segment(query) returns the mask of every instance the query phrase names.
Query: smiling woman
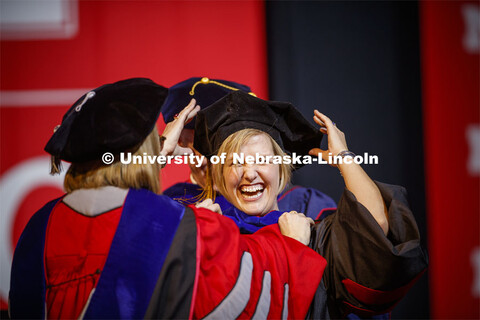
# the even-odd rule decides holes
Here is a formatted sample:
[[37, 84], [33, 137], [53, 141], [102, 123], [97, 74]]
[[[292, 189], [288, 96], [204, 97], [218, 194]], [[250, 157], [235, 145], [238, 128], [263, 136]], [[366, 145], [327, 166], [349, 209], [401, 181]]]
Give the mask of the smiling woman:
[[[356, 162], [331, 164], [339, 170], [344, 180], [346, 188], [335, 213], [318, 220], [312, 231], [312, 237], [305, 235], [312, 248], [327, 259], [328, 264], [310, 310], [310, 318], [341, 318], [351, 313], [361, 316], [387, 314], [404, 295], [426, 267], [427, 261], [426, 255], [419, 243], [419, 233], [413, 216], [409, 209], [403, 188], [374, 182]], [[290, 163], [235, 162], [235, 153], [252, 159], [283, 157], [287, 154], [321, 156], [326, 160], [328, 155], [344, 157], [355, 155], [348, 150], [345, 136], [327, 116], [315, 110], [313, 119], [320, 126], [319, 130], [312, 126], [289, 102], [266, 101], [237, 90], [197, 113], [194, 146], [199, 152], [208, 156], [226, 154], [226, 164], [212, 164], [212, 180], [217, 189], [233, 206], [224, 211], [223, 215], [233, 219], [243, 233], [253, 233], [270, 224], [275, 224], [283, 213], [279, 208], [277, 198], [289, 181], [292, 168]], [[328, 150], [322, 150], [318, 148], [323, 134], [328, 135]], [[213, 190], [214, 186], [210, 184], [207, 188]], [[296, 210], [292, 207], [286, 210]]]
[[219, 150], [219, 154], [224, 153], [228, 155], [226, 163], [213, 166], [212, 171], [213, 182], [217, 187], [220, 193], [224, 195], [229, 202], [242, 211], [249, 215], [262, 216], [273, 210], [278, 210], [278, 205], [276, 200], [279, 193], [283, 190], [290, 179], [291, 173], [291, 165], [285, 164], [275, 164], [271, 163], [263, 164], [249, 163], [236, 164], [233, 158], [233, 154], [241, 154], [245, 156], [254, 156], [261, 150], [261, 156], [282, 156], [285, 154], [279, 145], [267, 134], [259, 130], [253, 129], [244, 129], [229, 136], [222, 144]]

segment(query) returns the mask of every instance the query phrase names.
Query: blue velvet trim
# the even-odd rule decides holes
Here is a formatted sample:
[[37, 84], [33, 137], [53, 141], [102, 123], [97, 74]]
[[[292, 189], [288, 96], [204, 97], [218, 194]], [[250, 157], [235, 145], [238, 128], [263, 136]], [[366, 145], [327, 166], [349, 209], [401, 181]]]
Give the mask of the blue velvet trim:
[[[318, 215], [323, 208], [336, 207], [335, 202], [329, 197], [317, 190], [309, 188], [295, 187], [278, 196], [279, 202], [278, 201], [279, 211], [272, 211], [262, 217], [248, 215], [234, 207], [232, 207], [226, 210], [222, 210], [224, 215], [234, 220], [237, 225], [240, 229], [240, 232], [244, 234], [250, 234], [255, 232], [265, 226], [277, 223], [280, 216], [285, 212], [294, 210], [314, 219], [316, 219]], [[333, 212], [334, 211], [329, 211], [327, 215]], [[325, 214], [321, 216], [324, 218]]]
[[[310, 188], [296, 186], [284, 192], [278, 197], [279, 211], [285, 212], [294, 210], [303, 214], [315, 220], [323, 209], [328, 208], [336, 208], [336, 203], [331, 198], [318, 190]], [[320, 219], [326, 218], [323, 214]]]
[[44, 264], [44, 253], [46, 229], [48, 225], [49, 216], [54, 207], [61, 198], [58, 198], [48, 203], [36, 213], [32, 217], [26, 226], [17, 244], [13, 258], [9, 298], [9, 306], [12, 318], [27, 319], [36, 319], [45, 317], [45, 304], [46, 286]]
[[119, 319], [138, 319], [143, 318], [175, 233], [186, 209], [181, 205], [164, 196], [160, 196], [145, 190], [135, 190], [131, 189], [127, 196], [120, 221], [105, 265], [88, 309], [85, 315], [86, 319], [102, 318]]
[[223, 211], [223, 215], [232, 219], [236, 223], [240, 230], [241, 234], [249, 234], [253, 233], [266, 226], [277, 223], [279, 217], [284, 213], [279, 211], [272, 211], [261, 217], [259, 216], [250, 216], [234, 207], [232, 207], [224, 212]]
[[[240, 229], [241, 233], [246, 234], [250, 234], [255, 232], [261, 228], [268, 225], [277, 223], [279, 217], [282, 213], [273, 211], [264, 216], [265, 217], [250, 216], [233, 207], [223, 196], [216, 196], [215, 202], [219, 204], [222, 210], [223, 215], [232, 219]], [[193, 199], [201, 193], [202, 189], [198, 185], [190, 183], [177, 183], [164, 191], [164, 194], [176, 200], [180, 199], [195, 202]]]
[[[312, 188], [308, 188], [297, 186], [284, 191], [277, 197], [278, 201], [279, 211], [283, 212], [295, 210], [315, 220], [323, 209], [328, 208], [336, 208], [336, 204], [331, 198], [320, 191]], [[201, 194], [202, 190], [200, 186], [192, 183], [185, 182], [174, 184], [162, 193], [177, 201], [186, 201], [186, 203], [191, 204], [196, 202], [195, 197]], [[220, 205], [223, 213], [228, 212], [227, 216], [232, 217], [235, 222], [242, 220], [234, 218], [238, 215], [230, 211], [232, 206], [223, 196], [218, 195], [214, 201]], [[254, 226], [252, 227], [245, 226], [244, 231], [249, 231], [246, 233], [251, 233], [257, 230]], [[320, 219], [323, 219], [335, 210], [328, 211], [324, 211]], [[269, 224], [260, 223], [259, 225], [264, 226]], [[254, 225], [257, 225], [255, 220]]]
[[346, 319], [354, 320], [365, 319], [375, 319], [379, 320], [384, 319], [384, 320], [391, 319], [391, 317], [390, 313], [388, 313], [377, 315], [373, 315], [369, 317], [361, 317], [355, 314], [351, 313], [346, 316]]

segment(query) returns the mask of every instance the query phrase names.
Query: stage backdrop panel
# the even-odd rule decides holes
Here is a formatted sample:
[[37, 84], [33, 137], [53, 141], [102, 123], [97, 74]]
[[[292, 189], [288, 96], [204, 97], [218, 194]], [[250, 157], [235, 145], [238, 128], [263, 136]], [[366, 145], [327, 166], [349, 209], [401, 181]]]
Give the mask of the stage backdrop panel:
[[424, 118], [425, 136], [425, 158], [429, 236], [431, 304], [431, 318], [470, 319], [478, 319], [480, 315], [480, 251], [479, 242], [480, 209], [479, 205], [480, 161], [480, 125], [479, 112], [480, 108], [479, 91], [480, 7], [477, 1], [421, 1], [421, 14]]
[[[418, 13], [417, 2], [358, 1], [354, 2], [332, 1], [269, 1], [267, 5], [267, 25], [269, 44], [270, 95], [272, 99], [291, 100], [311, 122], [314, 107], [328, 115], [345, 134], [349, 149], [358, 154], [368, 153], [379, 157], [378, 165], [363, 165], [364, 170], [375, 180], [404, 186], [408, 192], [408, 199], [421, 233], [423, 244], [426, 238], [425, 205], [423, 159]], [[319, 189], [338, 201], [346, 185], [336, 169], [326, 165], [304, 167], [294, 173], [294, 183]], [[428, 319], [428, 279], [425, 274], [412, 288], [391, 314], [393, 319]], [[326, 147], [326, 138], [321, 142]]]
[[[60, 123], [62, 115], [74, 101], [87, 91], [103, 84], [131, 77], [147, 77], [167, 87], [192, 76], [235, 80], [249, 85], [259, 97], [267, 98], [267, 84], [264, 5], [261, 1], [98, 1], [17, 1], [1, 0], [1, 33], [0, 132], [1, 136], [0, 165], [1, 227], [0, 234], [0, 297], [2, 309], [6, 308], [12, 253], [19, 236], [30, 216], [49, 200], [62, 194], [62, 176], [49, 176], [49, 157], [43, 149], [55, 126]], [[188, 167], [171, 164], [162, 172], [164, 189], [173, 183], [188, 179]]]

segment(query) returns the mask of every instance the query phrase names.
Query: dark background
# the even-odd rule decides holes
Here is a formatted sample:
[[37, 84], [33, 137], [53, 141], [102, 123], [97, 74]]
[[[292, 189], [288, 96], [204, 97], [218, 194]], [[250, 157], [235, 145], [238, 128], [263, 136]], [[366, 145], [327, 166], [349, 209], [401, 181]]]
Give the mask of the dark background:
[[[362, 166], [372, 179], [387, 183], [401, 185], [407, 188], [411, 206], [417, 220], [424, 245], [426, 246], [425, 190], [423, 161], [421, 87], [418, 2], [350, 2], [303, 2], [271, 1], [266, 3], [270, 100], [291, 101], [310, 120], [315, 108], [329, 116], [346, 135], [349, 149], [357, 154], [367, 153], [379, 156], [379, 164]], [[305, 167], [294, 173], [293, 183], [319, 189], [338, 201], [345, 185], [337, 169], [324, 165]], [[393, 312], [392, 318], [429, 318], [428, 276], [424, 275]]]

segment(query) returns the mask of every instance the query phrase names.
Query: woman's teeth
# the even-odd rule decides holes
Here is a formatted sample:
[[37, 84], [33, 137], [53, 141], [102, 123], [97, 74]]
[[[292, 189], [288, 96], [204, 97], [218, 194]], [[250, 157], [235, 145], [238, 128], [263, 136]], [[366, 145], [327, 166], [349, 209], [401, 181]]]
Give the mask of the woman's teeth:
[[242, 196], [246, 199], [250, 200], [258, 198], [262, 195], [264, 188], [262, 185], [245, 185], [240, 188], [240, 189]]
[[242, 192], [255, 192], [259, 190], [263, 190], [264, 189], [263, 186], [259, 185], [250, 185], [246, 186], [242, 186], [241, 189]]

